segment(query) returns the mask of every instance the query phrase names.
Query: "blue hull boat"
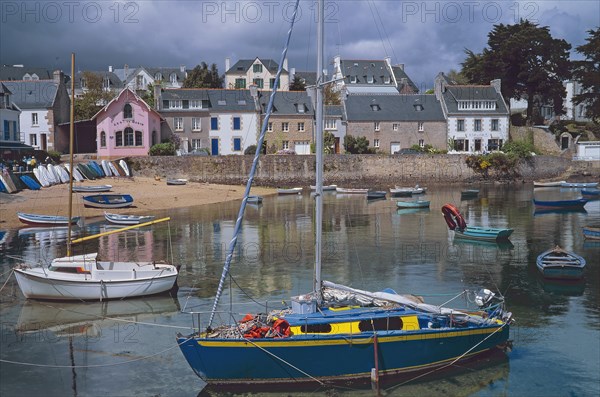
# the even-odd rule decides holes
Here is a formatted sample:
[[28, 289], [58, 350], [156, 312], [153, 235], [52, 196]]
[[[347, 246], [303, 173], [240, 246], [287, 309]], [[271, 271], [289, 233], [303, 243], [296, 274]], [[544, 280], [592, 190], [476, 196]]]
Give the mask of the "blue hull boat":
[[513, 229], [503, 228], [492, 228], [480, 227], [468, 226], [464, 230], [455, 229], [455, 237], [458, 238], [470, 239], [484, 241], [492, 241], [507, 240], [513, 232]]
[[573, 182], [564, 182], [562, 183], [561, 183], [560, 187], [565, 188], [593, 188], [597, 186], [598, 186], [598, 182], [592, 182], [588, 183], [580, 182], [579, 183]]
[[85, 207], [102, 208], [122, 208], [131, 206], [133, 203], [133, 199], [131, 195], [125, 194], [98, 194], [96, 195], [84, 196], [83, 199]]
[[430, 200], [414, 200], [410, 201], [397, 201], [397, 204], [396, 202], [398, 208], [429, 208], [430, 204]]
[[584, 258], [557, 246], [544, 252], [537, 257], [536, 266], [545, 278], [556, 279], [574, 280], [582, 278], [586, 264], [586, 262]]
[[600, 227], [586, 226], [585, 225], [582, 229], [584, 237], [587, 239], [592, 240], [600, 240]]
[[584, 198], [578, 198], [580, 199], [567, 200], [545, 201], [538, 200], [534, 199], [533, 201], [536, 208], [543, 209], [556, 209], [560, 210], [563, 209], [574, 209], [583, 208], [589, 200]]
[[582, 189], [581, 192], [583, 198], [590, 200], [595, 200], [600, 199], [600, 189]]

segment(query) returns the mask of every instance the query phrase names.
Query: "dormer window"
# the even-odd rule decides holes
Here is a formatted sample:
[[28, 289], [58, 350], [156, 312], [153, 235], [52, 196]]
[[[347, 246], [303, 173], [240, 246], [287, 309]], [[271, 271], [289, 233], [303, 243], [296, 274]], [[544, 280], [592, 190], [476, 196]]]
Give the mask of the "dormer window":
[[81, 78], [80, 83], [81, 81], [81, 88], [85, 89], [86, 87], [87, 89], [87, 83], [85, 78]]
[[374, 111], [380, 111], [381, 109], [381, 107], [377, 104], [372, 104], [370, 105], [373, 112]]
[[156, 73], [154, 77], [155, 81], [162, 81], [163, 79], [162, 73], [158, 72], [159, 73]]
[[39, 77], [38, 75], [34, 73], [34, 74], [31, 75], [31, 79], [35, 81], [39, 81]]
[[418, 111], [419, 112], [424, 110], [424, 108], [422, 104], [415, 104], [414, 107], [415, 111]]
[[304, 104], [296, 104], [297, 113], [305, 113], [306, 109]]
[[183, 107], [182, 100], [170, 100], [169, 103], [169, 108], [172, 109], [182, 109]]
[[367, 81], [369, 84], [373, 84], [374, 82], [374, 78], [371, 74], [369, 77], [368, 75]]
[[389, 76], [385, 76], [384, 79], [383, 78], [385, 84], [390, 84], [390, 78]]
[[23, 76], [23, 80], [27, 81], [31, 81], [32, 79], [31, 75], [30, 75], [27, 73]]
[[350, 81], [352, 83], [357, 83], [357, 77], [355, 76], [351, 76]]
[[175, 83], [177, 82], [177, 77], [176, 73], [171, 73], [170, 76], [170, 82], [174, 84]]
[[132, 119], [133, 117], [133, 115], [132, 106], [128, 103], [124, 105], [123, 111], [123, 115], [124, 119]]

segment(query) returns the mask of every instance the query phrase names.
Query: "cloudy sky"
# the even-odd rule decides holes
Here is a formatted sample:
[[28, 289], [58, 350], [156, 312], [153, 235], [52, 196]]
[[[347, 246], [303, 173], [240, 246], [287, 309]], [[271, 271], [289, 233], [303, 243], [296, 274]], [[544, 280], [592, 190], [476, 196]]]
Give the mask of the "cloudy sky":
[[[5, 64], [21, 64], [70, 71], [70, 53], [76, 52], [78, 70], [107, 70], [109, 65], [117, 68], [143, 66], [174, 66], [185, 65], [190, 69], [201, 62], [216, 63], [220, 72], [224, 74], [225, 58], [230, 57], [233, 64], [237, 59], [272, 58], [278, 62], [294, 5], [293, 1], [262, 0], [256, 1], [205, 1], [195, 0], [173, 1], [71, 1], [15, 1], [5, 0], [0, 3], [0, 63]], [[595, 0], [573, 1], [458, 1], [341, 0], [326, 2], [326, 59], [331, 60], [336, 54], [348, 59], [382, 59], [388, 55], [394, 64], [403, 63], [406, 71], [416, 84], [425, 89], [430, 87], [437, 72], [458, 69], [465, 56], [465, 47], [479, 53], [486, 46], [488, 33], [497, 23], [512, 24], [523, 18], [551, 28], [552, 37], [565, 39], [574, 47], [584, 43], [588, 30], [600, 26], [600, 2]], [[301, 0], [299, 19], [295, 28], [289, 52], [289, 67], [301, 71], [315, 70], [315, 42], [314, 1]]]

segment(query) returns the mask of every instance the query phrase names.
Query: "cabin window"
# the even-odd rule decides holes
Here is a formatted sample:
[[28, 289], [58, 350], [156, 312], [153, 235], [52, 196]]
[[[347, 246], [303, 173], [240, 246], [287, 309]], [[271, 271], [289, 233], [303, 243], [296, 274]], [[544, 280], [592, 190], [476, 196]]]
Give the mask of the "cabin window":
[[105, 131], [101, 131], [100, 136], [100, 146], [102, 147], [106, 147], [106, 135]]
[[123, 114], [124, 119], [129, 119], [133, 118], [132, 106], [129, 104], [125, 104], [124, 107], [123, 112], [124, 116]]
[[369, 320], [363, 320], [359, 322], [359, 330], [362, 332], [374, 331], [391, 330], [401, 330], [403, 327], [403, 320], [399, 317], [389, 317], [387, 318], [381, 318]]
[[331, 333], [332, 329], [331, 324], [310, 324], [308, 325], [303, 325], [300, 327], [302, 333]]

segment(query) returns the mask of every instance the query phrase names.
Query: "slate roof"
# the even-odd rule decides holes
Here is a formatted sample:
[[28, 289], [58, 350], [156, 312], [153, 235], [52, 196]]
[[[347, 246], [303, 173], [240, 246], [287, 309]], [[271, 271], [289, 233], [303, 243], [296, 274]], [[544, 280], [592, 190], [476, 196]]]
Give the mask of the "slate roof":
[[325, 105], [324, 108], [324, 115], [327, 116], [338, 116], [342, 117], [343, 115], [343, 106], [341, 105]]
[[[273, 106], [273, 115], [301, 115], [312, 114], [313, 111], [311, 101], [306, 91], [282, 91], [277, 93]], [[264, 112], [266, 111], [270, 97], [270, 92], [269, 94], [260, 96], [259, 101]], [[303, 109], [303, 112], [299, 112], [298, 109]]]
[[417, 93], [419, 92], [419, 89], [414, 83], [408, 76], [402, 68], [398, 66], [392, 66], [392, 69], [397, 82], [399, 91], [402, 91], [403, 87], [402, 86], [402, 79], [406, 79], [406, 82], [410, 89]]
[[7, 89], [11, 91], [11, 101], [21, 109], [46, 109], [53, 106], [56, 96], [59, 84], [52, 80], [41, 80], [37, 81], [7, 81], [3, 82]]
[[14, 81], [18, 81], [23, 80], [25, 74], [31, 75], [36, 74], [40, 80], [48, 80], [53, 78], [53, 72], [47, 69], [39, 67], [26, 67], [4, 66], [4, 65], [0, 67], [0, 80]]
[[92, 73], [98, 76], [102, 77], [102, 79], [108, 78], [110, 82], [110, 89], [120, 89], [124, 88], [123, 82], [114, 72], [104, 71], [80, 71], [75, 74], [75, 89], [81, 89], [81, 80], [84, 72], [88, 73]]
[[[256, 59], [253, 59], [238, 60], [230, 69], [226, 71], [226, 74], [233, 74], [246, 73], [254, 63], [258, 59], [267, 69], [271, 74], [276, 74], [278, 67], [278, 63], [271, 59], [254, 58]], [[288, 73], [288, 71], [283, 68], [282, 73]]]
[[[346, 98], [345, 105], [347, 121], [445, 121], [440, 102], [436, 98], [433, 94], [416, 94], [412, 95], [350, 95]], [[379, 110], [374, 111], [373, 107], [378, 107]]]
[[[385, 84], [385, 78], [388, 77], [389, 85], [393, 85], [393, 79], [385, 61], [381, 60], [340, 60], [340, 68], [346, 84], [365, 84], [370, 86], [375, 85]], [[352, 83], [350, 79], [354, 76], [356, 78], [356, 82]], [[373, 82], [369, 82], [371, 77]]]
[[162, 100], [209, 100], [208, 89], [188, 88], [190, 89], [173, 89], [163, 90], [161, 96]]
[[[449, 114], [491, 114], [507, 114], [509, 113], [501, 96], [495, 89], [493, 86], [467, 85], [452, 85], [446, 87], [443, 97]], [[471, 100], [494, 101], [496, 104], [496, 109], [464, 110], [458, 110], [458, 100]]]

